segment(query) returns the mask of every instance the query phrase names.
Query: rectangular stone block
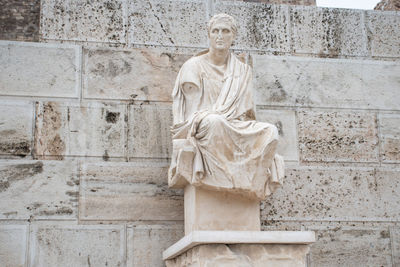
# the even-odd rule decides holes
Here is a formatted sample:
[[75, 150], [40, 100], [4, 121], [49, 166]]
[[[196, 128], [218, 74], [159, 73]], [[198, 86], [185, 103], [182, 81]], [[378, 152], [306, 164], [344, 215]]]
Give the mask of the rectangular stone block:
[[368, 38], [370, 49], [371, 56], [392, 57], [400, 58], [400, 17], [398, 12], [392, 12], [384, 11], [386, 12], [376, 11], [366, 11], [366, 23], [368, 31]]
[[398, 227], [392, 227], [390, 230], [390, 234], [392, 242], [391, 244], [392, 250], [392, 252], [393, 266], [397, 266], [400, 265], [400, 228]]
[[294, 53], [315, 54], [322, 57], [336, 57], [341, 55], [362, 56], [367, 56], [367, 38], [364, 23], [362, 10], [323, 8], [300, 6], [292, 6], [290, 9], [290, 25], [292, 30], [291, 39], [292, 47]]
[[32, 225], [31, 230], [30, 242], [31, 246], [30, 253], [30, 266], [124, 266], [126, 261], [125, 248], [125, 231], [123, 226], [102, 226], [98, 225], [94, 226], [62, 225]]
[[33, 103], [25, 101], [4, 101], [0, 101], [0, 154], [4, 157], [15, 156], [24, 157], [30, 155], [32, 149], [33, 133], [32, 135], [33, 128], [34, 112]]
[[400, 82], [398, 78], [400, 71], [400, 64], [396, 62], [390, 62], [366, 60], [334, 59], [324, 59], [297, 57], [283, 57], [259, 55], [254, 57], [254, 86], [257, 105], [295, 106], [345, 108], [380, 109], [400, 110], [400, 96], [398, 92], [400, 88]]
[[81, 67], [81, 56], [80, 47], [76, 45], [32, 43], [0, 41], [0, 95], [23, 96], [65, 97], [77, 98], [81, 87], [80, 75]]
[[289, 167], [285, 169], [286, 175], [282, 188], [278, 189], [272, 196], [263, 202], [261, 214], [262, 220], [291, 221], [359, 221], [363, 222], [374, 221], [397, 221], [400, 217], [400, 211], [399, 207], [400, 199], [400, 169], [373, 168], [327, 167], [304, 167]]
[[77, 175], [77, 166], [76, 162], [70, 161], [56, 162], [58, 161], [6, 161], [0, 162], [0, 200], [0, 219], [13, 219], [17, 220], [38, 219], [77, 219], [78, 191], [79, 179]]
[[76, 103], [41, 102], [36, 105], [36, 115], [37, 113], [35, 135], [35, 149], [34, 153], [37, 158], [44, 159], [63, 159], [64, 156], [77, 156], [100, 157], [106, 160], [112, 157], [125, 157], [126, 129], [127, 118], [126, 109], [126, 105], [112, 104], [102, 104], [93, 102], [80, 104]]
[[93, 42], [126, 43], [126, 38], [125, 33], [127, 25], [126, 10], [126, 0], [104, 0], [96, 1], [92, 0], [86, 1], [66, 0], [45, 0], [41, 2], [41, 26], [40, 31], [43, 39], [60, 40], [88, 41]]
[[163, 251], [172, 245], [184, 236], [183, 225], [153, 225], [149, 226], [136, 226], [128, 228], [127, 247], [128, 245], [128, 255], [127, 266], [141, 266], [164, 267], [165, 265], [162, 259], [162, 255]]
[[378, 134], [376, 118], [376, 114], [370, 112], [366, 113], [362, 112], [329, 112], [307, 111], [300, 111], [298, 114], [298, 136], [301, 161], [322, 162], [379, 162], [378, 141]]
[[298, 161], [298, 149], [296, 123], [295, 112], [290, 110], [275, 110], [257, 109], [257, 121], [266, 122], [273, 124], [277, 127], [279, 134], [279, 140], [277, 153], [283, 156], [285, 160]]
[[385, 113], [379, 115], [380, 133], [381, 158], [382, 162], [389, 163], [400, 163], [400, 114], [383, 114]]
[[392, 266], [391, 255], [391, 247], [389, 233], [388, 229], [377, 230], [355, 229], [346, 229], [342, 230], [320, 230], [316, 232], [318, 241], [311, 246], [310, 257], [310, 266], [326, 267], [353, 266]]
[[23, 225], [0, 225], [0, 262], [2, 266], [7, 267], [22, 267], [26, 266], [27, 250], [27, 239], [28, 235], [27, 226]]
[[149, 158], [167, 158], [171, 156], [170, 154], [172, 150], [172, 142], [170, 128], [172, 125], [172, 113], [170, 105], [166, 106], [146, 105], [131, 105], [129, 112], [129, 125], [128, 148], [128, 154], [130, 158], [140, 157]]
[[167, 182], [167, 177], [168, 165], [164, 163], [150, 163], [130, 162], [128, 163], [90, 163], [84, 164], [81, 173], [80, 209], [79, 214], [80, 220], [110, 221], [114, 220], [119, 221], [150, 220], [154, 221], [159, 220], [183, 220], [183, 195], [181, 190], [168, 189]]
[[171, 95], [175, 82], [176, 77], [180, 68], [189, 56], [182, 54], [165, 53], [160, 50], [148, 49], [115, 50], [107, 49], [92, 49], [85, 51], [84, 84], [84, 97], [94, 99], [116, 99], [137, 100], [160, 101], [172, 101]]
[[281, 52], [290, 52], [289, 27], [289, 10], [288, 6], [282, 5], [271, 5], [256, 3], [244, 3], [240, 1], [217, 1], [215, 5], [215, 14], [224, 13], [231, 15], [235, 18], [238, 24], [238, 33], [233, 48], [242, 49], [251, 49]]
[[159, 0], [153, 1], [147, 1], [133, 0], [128, 2], [129, 30], [128, 28], [129, 44], [163, 45], [170, 46], [203, 47], [207, 47], [207, 5], [205, 1], [197, 0], [173, 0], [163, 1]]

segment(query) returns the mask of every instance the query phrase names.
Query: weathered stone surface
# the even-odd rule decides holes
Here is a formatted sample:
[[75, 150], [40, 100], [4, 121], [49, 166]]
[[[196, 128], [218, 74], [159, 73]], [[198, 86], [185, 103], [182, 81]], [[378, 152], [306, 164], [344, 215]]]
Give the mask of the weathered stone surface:
[[2, 2], [2, 7], [0, 10], [0, 40], [35, 41], [39, 41], [39, 32], [40, 10], [40, 0], [10, 0]]
[[172, 145], [170, 129], [172, 125], [172, 114], [170, 106], [142, 105], [131, 105], [129, 113], [129, 125], [128, 148], [128, 155], [130, 158], [141, 157], [150, 158], [148, 157], [161, 158], [165, 158], [169, 157], [172, 150]]
[[394, 11], [395, 10], [400, 11], [400, 0], [381, 0], [375, 7], [374, 9], [377, 10], [390, 10]]
[[391, 249], [389, 233], [388, 229], [376, 230], [353, 229], [349, 230], [321, 230], [316, 232], [318, 242], [317, 242], [311, 246], [310, 257], [310, 266], [326, 267], [357, 266], [392, 266], [391, 255]]
[[30, 253], [30, 266], [125, 266], [126, 259], [125, 252], [125, 232], [123, 226], [78, 226], [70, 225], [66, 226], [58, 225], [32, 225], [30, 241], [31, 246]]
[[32, 149], [31, 146], [33, 138], [32, 135], [32, 130], [34, 110], [32, 102], [18, 101], [0, 101], [0, 155], [17, 156], [24, 157], [30, 154]]
[[104, 221], [117, 220], [122, 221], [145, 220], [183, 220], [183, 196], [182, 191], [178, 190], [168, 189], [167, 184], [167, 175], [168, 167], [166, 164], [129, 162], [130, 163], [90, 163], [83, 165], [81, 176], [82, 180], [80, 198], [80, 220], [89, 220]]
[[353, 112], [329, 112], [307, 111], [302, 111], [298, 113], [298, 134], [300, 153], [300, 158], [302, 161], [333, 162], [379, 162], [378, 149], [378, 135], [376, 117], [375, 113]]
[[128, 2], [128, 14], [130, 26], [128, 30], [129, 44], [167, 45], [172, 46], [204, 47], [207, 46], [207, 7], [205, 1], [197, 0], [184, 1], [180, 0], [173, 0], [163, 1], [159, 0], [153, 1], [147, 1], [133, 0]]
[[257, 109], [257, 120], [262, 122], [266, 122], [274, 124], [278, 130], [280, 139], [279, 140], [277, 153], [283, 156], [285, 160], [298, 161], [298, 151], [297, 149], [298, 145], [297, 141], [296, 124], [295, 112], [288, 110], [273, 110]]
[[283, 186], [279, 189], [268, 199], [262, 204], [262, 220], [288, 220], [307, 221], [311, 220], [350, 221], [379, 221], [398, 220], [400, 217], [400, 211], [399, 207], [400, 203], [400, 178], [400, 170], [392, 169], [356, 168], [344, 167], [305, 167], [286, 168], [286, 177]]
[[4, 162], [0, 162], [0, 200], [0, 219], [75, 219], [77, 215], [79, 179], [77, 175], [77, 166], [76, 162], [68, 161], [61, 162], [53, 161], [12, 161]]
[[23, 225], [0, 225], [0, 262], [2, 266], [7, 267], [21, 267], [26, 266], [27, 237], [27, 226]]
[[125, 35], [127, 20], [125, 16], [126, 6], [126, 1], [122, 0], [103, 0], [97, 1], [91, 0], [87, 1], [61, 0], [45, 0], [41, 2], [41, 37], [44, 39], [69, 40], [118, 43], [125, 43], [126, 38]]
[[289, 29], [288, 25], [289, 21], [289, 17], [288, 6], [282, 5], [263, 5], [255, 3], [246, 3], [226, 1], [218, 1], [215, 5], [215, 14], [222, 13], [226, 13], [233, 16], [238, 21], [238, 33], [233, 48], [244, 49], [253, 49], [269, 51], [286, 52], [290, 52]]
[[309, 249], [307, 245], [300, 245], [250, 244], [208, 244], [196, 246], [185, 252], [174, 259], [166, 261], [166, 266], [169, 267], [194, 266], [202, 267], [211, 266], [227, 266], [260, 267], [271, 266], [294, 267], [306, 267], [306, 255]]
[[366, 16], [366, 23], [368, 31], [369, 47], [370, 45], [371, 56], [394, 57], [400, 57], [400, 17], [398, 12], [389, 12], [371, 11], [367, 11]]
[[379, 114], [380, 133], [381, 155], [383, 162], [394, 163], [400, 163], [400, 114]]
[[183, 225], [150, 225], [148, 226], [136, 226], [128, 229], [127, 246], [128, 253], [127, 254], [127, 266], [144, 266], [161, 267], [165, 266], [162, 257], [162, 252], [177, 241], [184, 236]]
[[35, 149], [34, 153], [37, 158], [46, 159], [50, 158], [61, 159], [65, 156], [83, 156], [102, 157], [105, 161], [112, 157], [125, 157], [126, 129], [126, 105], [113, 104], [87, 103], [81, 105], [77, 103], [40, 102], [36, 106], [37, 111], [35, 139]]
[[265, 56], [253, 56], [254, 62], [254, 86], [256, 97], [256, 103], [260, 105], [300, 106], [344, 108], [389, 109], [400, 110], [400, 96], [398, 92], [400, 88], [400, 82], [398, 78], [400, 71], [400, 64], [396, 62], [389, 62], [365, 60], [322, 59], [298, 57], [273, 57]]
[[392, 227], [390, 230], [390, 232], [392, 243], [391, 242], [392, 252], [393, 266], [397, 266], [400, 265], [400, 228], [398, 227]]
[[80, 89], [80, 73], [81, 63], [79, 46], [73, 45], [32, 43], [0, 41], [0, 95], [27, 96], [69, 97], [78, 97], [78, 93]]
[[292, 30], [291, 41], [294, 53], [316, 54], [322, 57], [336, 57], [340, 55], [367, 56], [367, 40], [363, 20], [363, 10], [321, 8], [300, 6], [290, 7], [290, 21]]
[[160, 101], [171, 101], [171, 95], [175, 80], [180, 67], [188, 57], [187, 55], [166, 53], [159, 50], [143, 49], [117, 50], [95, 50], [85, 50], [84, 87], [84, 97], [98, 99], [118, 99]]

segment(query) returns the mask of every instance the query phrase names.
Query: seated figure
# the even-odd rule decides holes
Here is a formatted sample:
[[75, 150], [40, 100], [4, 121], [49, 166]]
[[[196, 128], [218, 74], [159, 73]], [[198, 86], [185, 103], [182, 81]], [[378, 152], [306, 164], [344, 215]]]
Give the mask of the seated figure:
[[263, 199], [270, 194], [279, 186], [284, 175], [283, 160], [279, 155], [275, 154], [278, 140], [278, 132], [276, 127], [272, 124], [256, 121], [252, 92], [252, 68], [241, 60], [229, 50], [236, 36], [237, 30], [236, 22], [231, 16], [224, 14], [214, 15], [208, 25], [208, 32], [210, 44], [209, 49], [189, 59], [180, 69], [172, 95], [173, 99], [173, 151], [168, 180], [171, 187], [176, 188], [182, 188], [188, 184], [212, 190], [220, 190], [239, 193], [254, 199]]

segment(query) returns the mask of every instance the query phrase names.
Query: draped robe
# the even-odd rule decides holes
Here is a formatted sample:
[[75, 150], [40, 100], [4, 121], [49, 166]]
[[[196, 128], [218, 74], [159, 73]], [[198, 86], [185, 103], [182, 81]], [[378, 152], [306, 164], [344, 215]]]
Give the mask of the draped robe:
[[214, 190], [236, 192], [247, 196], [251, 198], [262, 199], [271, 194], [281, 183], [283, 176], [283, 158], [275, 154], [278, 138], [278, 132], [274, 125], [267, 123], [255, 121], [255, 114], [252, 93], [252, 68], [247, 64], [243, 63], [231, 52], [226, 66], [217, 66], [208, 61], [205, 56], [206, 51], [186, 61], [178, 74], [172, 95], [173, 99], [173, 126], [171, 130], [173, 135], [173, 151], [168, 180], [170, 186], [174, 188], [181, 188], [188, 184]]

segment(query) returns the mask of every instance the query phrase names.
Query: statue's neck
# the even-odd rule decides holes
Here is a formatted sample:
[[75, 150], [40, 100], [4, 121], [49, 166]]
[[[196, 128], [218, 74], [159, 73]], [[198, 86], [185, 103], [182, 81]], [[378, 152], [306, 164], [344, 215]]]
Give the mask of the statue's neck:
[[208, 60], [213, 64], [219, 66], [226, 65], [229, 57], [229, 49], [227, 50], [221, 50], [211, 49], [210, 47], [210, 49], [207, 56], [208, 56]]

